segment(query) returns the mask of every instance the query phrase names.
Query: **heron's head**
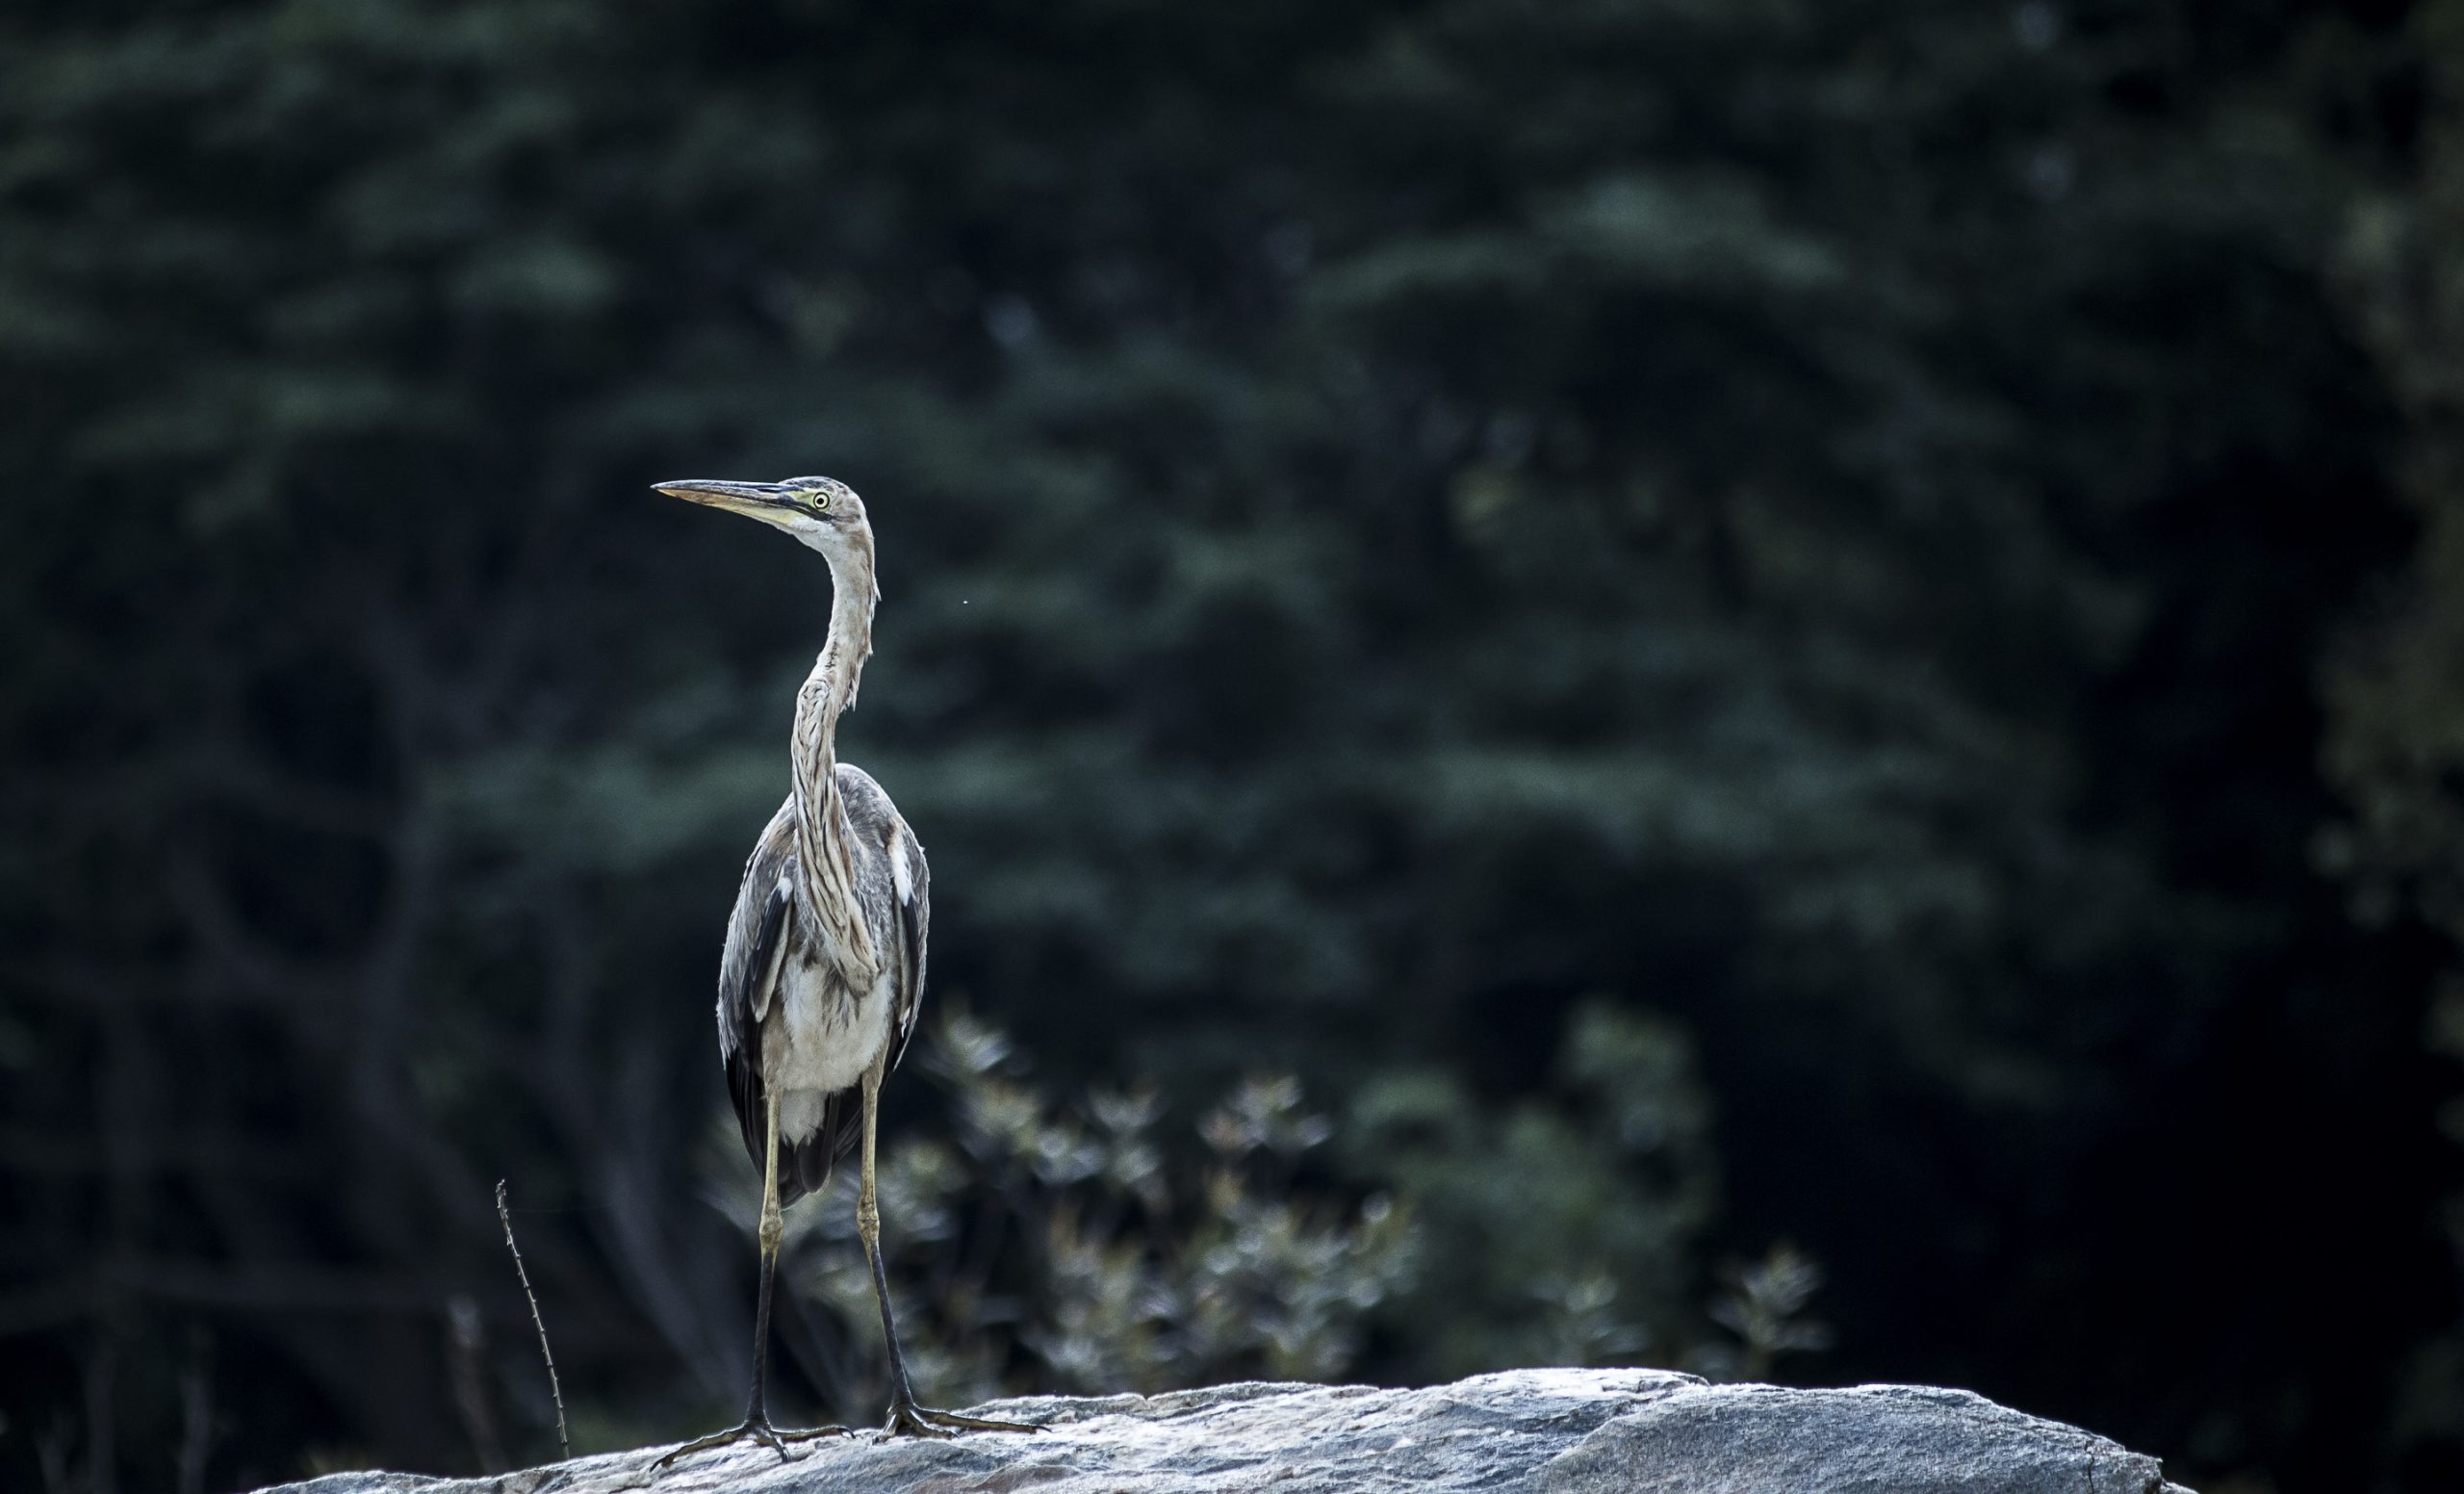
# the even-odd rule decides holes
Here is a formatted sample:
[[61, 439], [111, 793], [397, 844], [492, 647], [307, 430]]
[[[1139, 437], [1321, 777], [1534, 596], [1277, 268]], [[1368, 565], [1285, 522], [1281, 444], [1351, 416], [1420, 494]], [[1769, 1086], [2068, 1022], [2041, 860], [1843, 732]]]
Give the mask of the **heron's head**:
[[656, 491], [686, 501], [749, 516], [792, 534], [837, 564], [859, 560], [869, 569], [872, 555], [871, 535], [863, 502], [849, 486], [832, 477], [811, 476], [772, 482], [749, 482], [705, 479], [682, 479], [654, 484]]

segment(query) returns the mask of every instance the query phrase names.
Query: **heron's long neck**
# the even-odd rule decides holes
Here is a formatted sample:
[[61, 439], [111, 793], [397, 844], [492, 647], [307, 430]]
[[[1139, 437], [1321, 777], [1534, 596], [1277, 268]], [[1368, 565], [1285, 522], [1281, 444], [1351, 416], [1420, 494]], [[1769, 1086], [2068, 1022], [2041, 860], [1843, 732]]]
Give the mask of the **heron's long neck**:
[[798, 847], [806, 911], [828, 935], [837, 956], [867, 988], [880, 961], [858, 899], [848, 821], [835, 778], [834, 734], [839, 713], [854, 704], [860, 670], [869, 654], [876, 588], [869, 565], [833, 560], [834, 596], [828, 637], [799, 694], [792, 741]]

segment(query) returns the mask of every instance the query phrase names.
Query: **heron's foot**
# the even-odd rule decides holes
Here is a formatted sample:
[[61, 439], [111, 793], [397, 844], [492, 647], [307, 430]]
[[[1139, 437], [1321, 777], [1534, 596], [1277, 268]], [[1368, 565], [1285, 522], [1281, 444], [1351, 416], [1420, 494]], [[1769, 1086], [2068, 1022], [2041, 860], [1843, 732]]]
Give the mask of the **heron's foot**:
[[743, 1442], [751, 1442], [771, 1448], [784, 1460], [793, 1456], [786, 1451], [789, 1444], [833, 1436], [853, 1436], [853, 1432], [845, 1427], [830, 1426], [808, 1430], [783, 1430], [773, 1426], [765, 1419], [749, 1419], [737, 1427], [686, 1443], [665, 1454], [652, 1466], [656, 1470], [689, 1455]]
[[1045, 1430], [1035, 1425], [982, 1418], [923, 1407], [903, 1399], [892, 1403], [887, 1421], [877, 1435], [877, 1441], [899, 1436], [916, 1436], [930, 1438], [949, 1438], [962, 1431], [991, 1431], [1032, 1433]]

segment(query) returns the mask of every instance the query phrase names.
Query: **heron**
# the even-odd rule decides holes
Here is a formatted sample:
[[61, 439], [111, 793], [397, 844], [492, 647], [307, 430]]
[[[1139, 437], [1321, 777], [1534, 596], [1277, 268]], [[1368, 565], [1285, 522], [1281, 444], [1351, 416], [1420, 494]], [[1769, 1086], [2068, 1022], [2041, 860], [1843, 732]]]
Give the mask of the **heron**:
[[852, 1148], [861, 1151], [857, 1224], [878, 1300], [889, 1368], [890, 1408], [883, 1435], [946, 1436], [963, 1430], [1032, 1432], [1040, 1428], [926, 1408], [916, 1402], [901, 1353], [882, 1255], [876, 1187], [876, 1137], [879, 1092], [913, 1035], [925, 983], [930, 911], [928, 864], [921, 843], [883, 788], [864, 771], [834, 758], [837, 718], [855, 704], [878, 599], [873, 534], [862, 501], [843, 482], [817, 475], [774, 483], [692, 479], [656, 483], [655, 492], [759, 520], [820, 553], [830, 565], [833, 597], [826, 640], [797, 696], [791, 738], [792, 789], [760, 836], [748, 862], [725, 936], [716, 1004], [720, 1056], [744, 1144], [764, 1183], [758, 1229], [759, 1277], [749, 1405], [741, 1425], [678, 1448], [659, 1461], [747, 1439], [787, 1455], [786, 1443], [848, 1431], [838, 1426], [784, 1432], [769, 1422], [765, 1389], [774, 1281], [786, 1207], [825, 1187], [835, 1162]]

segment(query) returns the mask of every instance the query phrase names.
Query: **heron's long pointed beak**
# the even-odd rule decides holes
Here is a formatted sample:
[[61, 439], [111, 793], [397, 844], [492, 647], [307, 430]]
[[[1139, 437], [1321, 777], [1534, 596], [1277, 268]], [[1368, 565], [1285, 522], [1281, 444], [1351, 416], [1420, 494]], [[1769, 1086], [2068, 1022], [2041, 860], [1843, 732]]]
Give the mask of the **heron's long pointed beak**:
[[787, 488], [783, 484], [706, 479], [680, 479], [654, 484], [655, 491], [690, 502], [758, 517], [794, 506]]

